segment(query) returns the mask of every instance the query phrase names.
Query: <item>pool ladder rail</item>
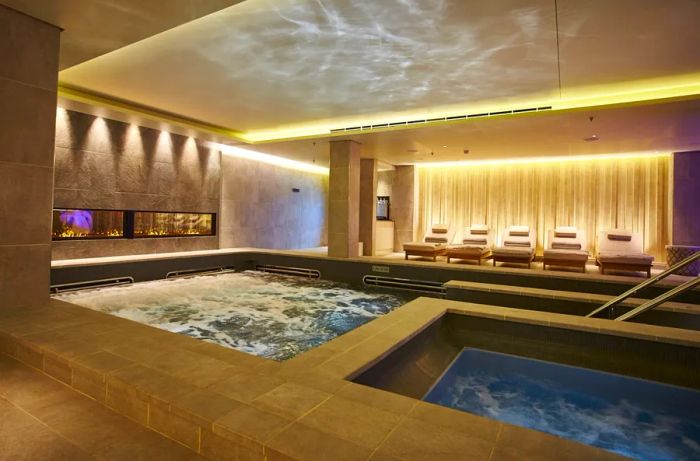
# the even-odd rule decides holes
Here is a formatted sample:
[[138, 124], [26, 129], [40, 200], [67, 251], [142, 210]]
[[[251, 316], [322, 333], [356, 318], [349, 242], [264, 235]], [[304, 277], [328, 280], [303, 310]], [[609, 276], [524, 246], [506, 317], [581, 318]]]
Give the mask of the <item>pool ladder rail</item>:
[[607, 313], [609, 318], [618, 321], [623, 321], [631, 319], [666, 302], [687, 291], [692, 289], [700, 284], [700, 275], [695, 277], [652, 299], [645, 302], [633, 309], [623, 314], [616, 317], [614, 311], [616, 305], [643, 289], [650, 286], [674, 273], [676, 271], [700, 259], [700, 252], [696, 252], [659, 274], [637, 285], [587, 314], [586, 317], [595, 317]]
[[400, 278], [371, 275], [365, 275], [362, 280], [365, 286], [372, 286], [384, 288], [396, 289], [433, 294], [437, 294], [443, 297], [446, 295], [446, 288], [443, 283], [439, 282]]
[[168, 272], [165, 277], [165, 279], [181, 278], [197, 276], [210, 275], [218, 275], [224, 273], [231, 273], [236, 271], [233, 267], [211, 267], [209, 268], [191, 269], [174, 271]]
[[100, 288], [123, 285], [134, 283], [134, 278], [130, 276], [125, 276], [121, 277], [118, 277], [85, 281], [51, 285], [50, 288], [50, 293], [56, 294], [66, 292], [89, 289]]
[[322, 276], [320, 270], [295, 267], [272, 265], [256, 265], [256, 270], [264, 272], [286, 275], [302, 276], [310, 278], [319, 278]]

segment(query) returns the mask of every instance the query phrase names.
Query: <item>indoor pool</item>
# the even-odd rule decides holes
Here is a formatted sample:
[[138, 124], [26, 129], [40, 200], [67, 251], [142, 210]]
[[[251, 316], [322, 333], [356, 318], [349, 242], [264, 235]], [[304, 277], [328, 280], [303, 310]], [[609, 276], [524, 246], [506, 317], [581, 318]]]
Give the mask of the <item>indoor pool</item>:
[[359, 291], [340, 283], [252, 271], [145, 282], [128, 285], [73, 292], [56, 295], [58, 299], [170, 331], [183, 334], [275, 360], [285, 360], [328, 341], [396, 308], [410, 300], [399, 295], [373, 291]]
[[425, 396], [426, 401], [462, 410], [571, 439], [645, 461], [700, 460], [700, 392], [692, 390], [629, 377], [475, 349], [465, 348], [442, 377]]

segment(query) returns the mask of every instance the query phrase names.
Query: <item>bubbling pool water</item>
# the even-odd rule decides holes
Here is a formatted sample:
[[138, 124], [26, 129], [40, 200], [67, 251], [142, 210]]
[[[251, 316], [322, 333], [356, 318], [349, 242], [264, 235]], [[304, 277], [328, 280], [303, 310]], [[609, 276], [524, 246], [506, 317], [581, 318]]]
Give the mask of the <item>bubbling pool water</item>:
[[250, 271], [138, 283], [130, 285], [59, 294], [55, 298], [170, 331], [183, 334], [253, 354], [277, 360], [285, 360], [328, 341], [396, 308], [410, 299], [397, 295], [371, 291], [359, 291], [341, 283]]

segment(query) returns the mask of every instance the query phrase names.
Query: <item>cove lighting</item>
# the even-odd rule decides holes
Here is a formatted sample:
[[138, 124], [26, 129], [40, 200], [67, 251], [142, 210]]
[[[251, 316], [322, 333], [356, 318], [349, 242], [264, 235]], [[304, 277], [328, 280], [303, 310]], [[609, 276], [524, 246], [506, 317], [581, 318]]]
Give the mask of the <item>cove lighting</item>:
[[210, 143], [211, 147], [221, 150], [222, 153], [251, 160], [258, 161], [285, 168], [325, 175], [329, 174], [329, 168], [319, 166], [297, 161], [281, 157], [237, 147], [216, 143]]
[[447, 161], [443, 162], [428, 162], [414, 164], [420, 168], [437, 168], [463, 166], [467, 167], [472, 166], [492, 166], [501, 165], [555, 163], [577, 161], [591, 161], [614, 160], [641, 158], [664, 157], [672, 156], [670, 152], [652, 152], [650, 153], [637, 153], [609, 154], [569, 156], [534, 157], [482, 160]]

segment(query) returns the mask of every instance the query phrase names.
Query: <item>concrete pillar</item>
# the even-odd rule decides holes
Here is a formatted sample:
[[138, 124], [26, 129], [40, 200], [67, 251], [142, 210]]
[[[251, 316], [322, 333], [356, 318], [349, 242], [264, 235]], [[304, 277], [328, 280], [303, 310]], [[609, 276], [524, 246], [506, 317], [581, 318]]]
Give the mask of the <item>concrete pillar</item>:
[[360, 151], [361, 145], [353, 141], [330, 141], [329, 207], [328, 220], [328, 255], [334, 257], [353, 257], [358, 256], [359, 228]]
[[376, 159], [361, 159], [360, 166], [360, 184], [359, 227], [359, 239], [363, 244], [363, 255], [368, 256], [375, 256], [376, 214], [376, 195], [378, 178], [377, 163]]
[[47, 301], [49, 290], [55, 123], [60, 29], [0, 5], [0, 308], [35, 305]]
[[391, 215], [394, 222], [394, 251], [399, 252], [403, 251], [403, 244], [414, 240], [415, 226], [414, 222], [416, 215], [417, 196], [418, 189], [416, 184], [417, 180], [415, 166], [397, 166], [394, 173], [394, 179], [392, 188]]

